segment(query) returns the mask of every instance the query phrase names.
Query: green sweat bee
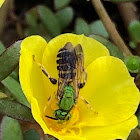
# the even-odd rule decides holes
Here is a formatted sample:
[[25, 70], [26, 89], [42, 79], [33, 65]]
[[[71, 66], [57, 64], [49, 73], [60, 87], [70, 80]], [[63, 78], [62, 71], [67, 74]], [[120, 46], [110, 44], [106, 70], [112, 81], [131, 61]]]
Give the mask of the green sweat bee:
[[[42, 65], [36, 61], [34, 57], [33, 58], [35, 62], [39, 65], [42, 70], [43, 73], [49, 78], [51, 83], [53, 84], [57, 84], [58, 82], [57, 98], [59, 101], [58, 105], [58, 109], [54, 110], [54, 117], [46, 115], [48, 118], [56, 120], [68, 120], [71, 118], [71, 114], [70, 112], [71, 110], [78, 101], [79, 96], [79, 92], [80, 88], [84, 87], [85, 84], [87, 79], [87, 73], [85, 72], [84, 63], [84, 55], [83, 50], [81, 45], [79, 44], [74, 47], [70, 42], [69, 42], [65, 44], [64, 47], [59, 50], [57, 56], [57, 61], [56, 59], [58, 74], [59, 76], [58, 81], [54, 78], [52, 78]], [[93, 110], [92, 107], [90, 107], [89, 103], [84, 98], [80, 96], [83, 101]]]

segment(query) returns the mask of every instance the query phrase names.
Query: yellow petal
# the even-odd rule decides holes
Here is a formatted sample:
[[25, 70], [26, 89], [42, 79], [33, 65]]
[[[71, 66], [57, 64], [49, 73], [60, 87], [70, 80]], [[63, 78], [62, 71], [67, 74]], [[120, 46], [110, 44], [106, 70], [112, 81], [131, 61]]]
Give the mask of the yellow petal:
[[[48, 129], [48, 128], [43, 118], [44, 118], [44, 114], [41, 114], [44, 112], [40, 112], [39, 106], [37, 101], [34, 97], [33, 99], [32, 97], [31, 102], [32, 113], [37, 122], [39, 123], [45, 134], [49, 134], [59, 139], [60, 140], [86, 140], [85, 138], [78, 135], [72, 135], [69, 133], [70, 134], [66, 134], [68, 133], [61, 135], [60, 134], [55, 132], [52, 130]], [[53, 120], [54, 122], [55, 125], [55, 120]], [[53, 127], [55, 127], [54, 125]]]
[[47, 133], [53, 135], [55, 135], [55, 133], [54, 133], [48, 129], [44, 121], [42, 116], [44, 115], [43, 112], [45, 106], [47, 101], [46, 94], [47, 94], [44, 89], [45, 89], [43, 83], [42, 76], [42, 72], [38, 65], [33, 61], [33, 55], [34, 55], [36, 60], [41, 63], [44, 50], [46, 48], [47, 44], [45, 40], [39, 36], [32, 36], [23, 40], [21, 46], [20, 66], [19, 72], [20, 76], [20, 81], [23, 91], [31, 105], [31, 108], [34, 119], [40, 124], [46, 134]]
[[43, 119], [42, 115], [45, 115], [41, 113], [43, 112], [40, 112], [38, 101], [34, 98], [33, 99], [32, 97], [31, 102], [32, 113], [36, 121], [39, 123], [45, 134], [49, 134], [57, 138], [59, 138], [64, 137], [48, 129]]
[[134, 116], [133, 116], [127, 120], [125, 120], [125, 121], [118, 124], [106, 126], [104, 127], [86, 127], [82, 129], [83, 135], [84, 136], [88, 139], [85, 140], [112, 140], [119, 139], [126, 140], [131, 130], [137, 126], [137, 118]]
[[34, 97], [39, 103], [39, 107], [42, 111], [47, 100], [46, 95], [44, 88], [45, 90], [43, 83], [42, 76], [42, 72], [38, 65], [33, 61], [33, 54], [35, 57], [35, 59], [41, 63], [42, 59], [43, 53], [47, 45], [46, 41], [42, 38], [39, 36], [32, 36], [23, 40], [21, 46], [20, 66], [19, 70], [20, 80], [21, 85], [25, 95], [30, 103], [31, 103], [31, 98]]
[[80, 110], [80, 120], [82, 120], [78, 123], [81, 125], [96, 126], [102, 126], [114, 124], [119, 123], [131, 117], [136, 111], [140, 100], [139, 91], [135, 85], [134, 80], [130, 75], [124, 63], [120, 59], [110, 56], [105, 56], [97, 59], [91, 64], [88, 66], [87, 71], [88, 76], [86, 86], [81, 89], [80, 94], [81, 96], [87, 100], [92, 107], [98, 114], [91, 110], [91, 108], [87, 106], [85, 102], [80, 99], [79, 100], [78, 106]]
[[58, 140], [87, 140], [86, 137], [74, 136], [76, 137], [72, 136], [63, 136]]
[[81, 135], [60, 135], [54, 132], [49, 130], [44, 122], [44, 121], [41, 116], [43, 116], [42, 115], [38, 107], [38, 103], [37, 103], [36, 99], [32, 98], [31, 101], [32, 112], [37, 121], [41, 126], [44, 131], [45, 134], [49, 134], [59, 139], [60, 140], [87, 140], [91, 139], [100, 140], [106, 140], [121, 139], [126, 140], [131, 130], [137, 126], [138, 122], [137, 123], [137, 118], [134, 116], [133, 116], [127, 120], [118, 124], [112, 125], [101, 127], [83, 127], [81, 131]]
[[[56, 57], [58, 52], [60, 48], [64, 47], [64, 46], [67, 42], [71, 42], [75, 47], [77, 44], [81, 44], [84, 52], [85, 66], [86, 67], [93, 61], [99, 57], [104, 56], [108, 56], [109, 54], [109, 53], [105, 46], [104, 46], [100, 43], [93, 39], [85, 36], [83, 35], [78, 35], [67, 33], [68, 34], [63, 34], [56, 37], [49, 42], [46, 49], [45, 50], [44, 55], [43, 53], [43, 58], [42, 63], [51, 76], [57, 79], [58, 79], [58, 74], [56, 61]], [[44, 77], [43, 75], [45, 86], [46, 84], [46, 92], [52, 94], [54, 94], [57, 90], [57, 86], [52, 85], [52, 84], [45, 75]]]
[[[48, 102], [48, 93], [46, 92], [43, 84], [42, 75], [44, 75], [41, 70], [38, 66], [33, 60], [33, 54], [35, 57], [36, 61], [37, 61], [41, 63], [44, 50], [46, 48], [47, 44], [45, 40], [39, 36], [32, 36], [23, 40], [22, 44], [21, 45], [20, 67], [19, 71], [20, 77], [20, 81], [23, 91], [31, 105], [31, 108], [34, 119], [39, 123], [43, 130], [45, 134], [49, 134], [60, 139], [70, 138], [74, 140], [77, 139], [82, 140], [80, 136], [80, 138], [76, 136], [71, 136], [71, 134], [61, 135], [53, 131], [49, 130], [44, 120], [47, 118], [45, 118], [44, 109], [46, 108], [47, 100]], [[54, 94], [52, 91], [50, 94]]]
[[0, 7], [1, 7], [5, 0], [0, 0]]

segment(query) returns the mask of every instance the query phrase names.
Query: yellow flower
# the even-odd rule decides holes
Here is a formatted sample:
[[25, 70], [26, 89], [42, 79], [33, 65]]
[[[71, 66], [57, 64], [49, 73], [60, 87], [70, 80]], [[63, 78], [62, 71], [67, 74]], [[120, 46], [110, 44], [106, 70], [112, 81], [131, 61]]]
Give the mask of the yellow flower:
[[[49, 134], [54, 136], [61, 140], [106, 140], [121, 139], [126, 140], [131, 130], [137, 126], [137, 119], [134, 115], [137, 109], [139, 102], [140, 97], [139, 92], [134, 83], [134, 79], [130, 75], [124, 63], [120, 59], [110, 56], [108, 50], [101, 44], [92, 38], [86, 37], [83, 35], [67, 34], [63, 34], [58, 36], [53, 39], [48, 43], [40, 36], [34, 36], [28, 37], [24, 39], [21, 45], [20, 70], [20, 80], [22, 88], [31, 106], [32, 113], [34, 118], [40, 125], [44, 131], [45, 134]], [[58, 102], [56, 98], [55, 98], [57, 90], [58, 85], [53, 85], [49, 80], [43, 73], [40, 68], [33, 59], [33, 54], [38, 62], [42, 64], [52, 77], [58, 79], [58, 74], [56, 61], [56, 57], [59, 49], [63, 47], [67, 42], [71, 42], [75, 46], [80, 43], [84, 52], [84, 58], [85, 66], [88, 76], [86, 84], [79, 92], [80, 96], [87, 100], [92, 107], [97, 111], [95, 112], [84, 102], [79, 98], [77, 103], [71, 111], [71, 119], [62, 122], [45, 117], [47, 115], [52, 117], [54, 110], [58, 109]], [[51, 95], [53, 96], [49, 102], [48, 100]]]
[[0, 0], [0, 7], [1, 7], [5, 0]]

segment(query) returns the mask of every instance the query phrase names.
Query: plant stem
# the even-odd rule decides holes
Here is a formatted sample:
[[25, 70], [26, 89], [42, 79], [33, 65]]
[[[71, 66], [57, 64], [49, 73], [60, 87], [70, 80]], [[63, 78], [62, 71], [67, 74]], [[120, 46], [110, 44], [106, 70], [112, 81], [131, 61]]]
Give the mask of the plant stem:
[[125, 24], [126, 29], [128, 30], [128, 27], [131, 22], [135, 20], [138, 20], [138, 17], [136, 13], [137, 11], [137, 9], [134, 3], [130, 2], [126, 2], [128, 3], [118, 3], [118, 5], [117, 5], [121, 16]]
[[[139, 20], [137, 7], [135, 3], [129, 2], [125, 3], [118, 3], [118, 8], [123, 21], [125, 25], [125, 27], [128, 32], [128, 33], [130, 40], [135, 41], [131, 35], [128, 29], [129, 26], [131, 22], [137, 20], [137, 21]], [[137, 45], [135, 49], [133, 49], [133, 53], [136, 55], [139, 55], [140, 57], [140, 43], [137, 43]]]
[[120, 36], [117, 30], [116, 29], [115, 25], [114, 25], [106, 11], [102, 4], [100, 0], [91, 0], [94, 7], [96, 11], [103, 23], [110, 36], [111, 39], [124, 54], [124, 56], [127, 56], [132, 55], [132, 54], [128, 48], [125, 44], [121, 37]]

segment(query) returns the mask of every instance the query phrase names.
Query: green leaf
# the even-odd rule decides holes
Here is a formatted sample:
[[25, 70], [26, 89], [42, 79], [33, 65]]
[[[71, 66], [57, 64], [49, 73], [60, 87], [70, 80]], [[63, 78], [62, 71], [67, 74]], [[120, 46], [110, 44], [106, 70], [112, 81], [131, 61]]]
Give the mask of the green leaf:
[[18, 64], [14, 71], [12, 71], [12, 72], [9, 76], [13, 78], [14, 79], [19, 82], [19, 66]]
[[135, 42], [139, 42], [140, 44], [140, 22], [136, 20], [134, 21], [132, 21], [129, 25], [128, 29], [131, 36], [134, 40]]
[[14, 98], [15, 99], [8, 89], [0, 82], [0, 92], [1, 92], [7, 95], [7, 98], [12, 99]]
[[36, 27], [37, 26], [37, 22], [38, 18], [37, 8], [36, 7], [31, 9], [26, 13], [26, 16], [25, 17], [27, 22], [30, 27]]
[[[35, 35], [39, 35], [43, 37], [45, 40], [46, 38], [46, 40], [48, 43], [50, 39], [51, 41], [51, 37], [48, 33], [47, 35], [47, 32], [43, 24], [38, 24], [37, 27], [30, 27], [25, 30], [25, 36]], [[37, 29], [37, 30], [36, 31], [36, 29]]]
[[38, 28], [38, 26], [36, 27], [31, 26], [29, 27], [26, 29], [25, 28], [25, 33], [24, 33], [26, 37], [28, 36], [35, 35], [39, 35]]
[[32, 116], [30, 108], [27, 107], [17, 102], [9, 100], [4, 98], [5, 99], [0, 99], [0, 114], [1, 114], [17, 119], [25, 121], [29, 121], [34, 122], [34, 120]]
[[76, 21], [75, 30], [76, 34], [82, 34], [89, 35], [90, 33], [90, 31], [89, 26], [87, 22], [81, 18], [77, 18]]
[[2, 84], [15, 96], [16, 100], [25, 105], [29, 107], [30, 106], [23, 92], [22, 91], [20, 84], [14, 79], [13, 78], [9, 76], [10, 77], [8, 77], [2, 81]]
[[0, 42], [0, 54], [4, 52], [5, 50], [5, 48], [1, 41]]
[[140, 70], [140, 57], [138, 56], [129, 56], [125, 57], [124, 61], [129, 71], [129, 72], [134, 73], [138, 73]]
[[106, 39], [98, 35], [90, 35], [90, 37], [91, 37], [103, 44], [109, 51], [111, 56], [114, 56], [119, 58], [123, 60], [124, 58], [123, 54], [118, 48], [118, 47], [113, 44], [113, 43]]
[[37, 25], [37, 21], [33, 14], [29, 13], [26, 14], [26, 19], [29, 26], [31, 26], [36, 27]]
[[55, 9], [57, 10], [62, 8], [68, 5], [71, 1], [72, 0], [54, 0]]
[[20, 47], [21, 41], [18, 41], [15, 43], [10, 47], [3, 52], [0, 56], [0, 68], [1, 66], [0, 71], [0, 81], [1, 81], [7, 77], [15, 68], [18, 64], [19, 60], [20, 52]]
[[31, 130], [25, 132], [24, 136], [24, 140], [40, 140], [40, 135], [35, 129], [31, 129]]
[[44, 6], [38, 6], [38, 10], [40, 17], [40, 18], [42, 22], [45, 26], [45, 27], [47, 30], [53, 37], [59, 35], [61, 33], [59, 24], [53, 12], [48, 8]]
[[109, 35], [106, 30], [101, 20], [97, 20], [97, 21], [92, 22], [89, 26], [91, 33], [95, 34], [100, 35], [106, 38], [109, 38]]
[[16, 80], [17, 81], [19, 81], [19, 76], [14, 70], [9, 76]]
[[6, 117], [3, 118], [1, 126], [1, 130], [0, 134], [1, 132], [0, 139], [3, 140], [23, 140], [23, 137], [21, 128], [19, 122], [16, 120], [6, 116]]
[[73, 9], [71, 7], [67, 7], [63, 9], [58, 11], [56, 14], [56, 17], [58, 21], [61, 28], [61, 30], [62, 30], [68, 26], [72, 21], [74, 13], [73, 14]]
[[0, 92], [0, 100], [2, 98], [6, 98], [8, 96], [4, 93]]

